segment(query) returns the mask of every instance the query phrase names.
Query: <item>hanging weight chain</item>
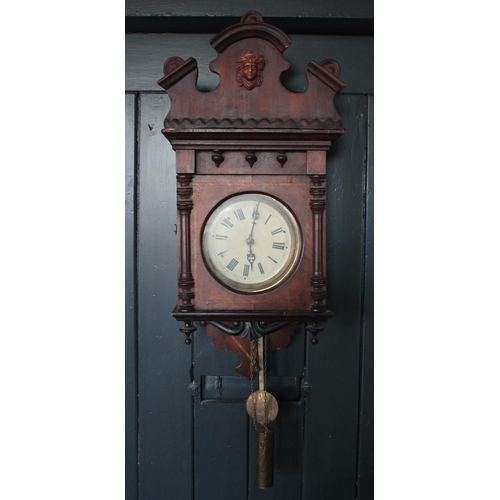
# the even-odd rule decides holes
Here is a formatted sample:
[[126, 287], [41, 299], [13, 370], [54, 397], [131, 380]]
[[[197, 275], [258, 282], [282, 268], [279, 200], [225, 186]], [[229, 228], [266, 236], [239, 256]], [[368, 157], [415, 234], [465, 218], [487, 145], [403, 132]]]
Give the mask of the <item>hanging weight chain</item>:
[[[256, 431], [256, 484], [258, 488], [263, 489], [269, 488], [273, 486], [274, 449], [274, 430], [267, 425], [276, 418], [278, 411], [278, 405], [276, 400], [272, 394], [268, 393], [266, 389], [267, 383], [267, 338], [265, 337], [256, 341], [252, 341], [250, 347], [250, 374], [251, 394], [247, 401], [247, 412], [252, 417]], [[258, 371], [259, 377], [259, 391], [254, 391], [253, 382], [254, 374]]]
[[[264, 374], [263, 375], [264, 405], [264, 421], [263, 425], [267, 432], [267, 425], [269, 422], [268, 410], [267, 405], [267, 336], [264, 336], [262, 344], [263, 344], [262, 349], [262, 362]], [[260, 358], [259, 361], [260, 363]]]
[[258, 349], [260, 372], [259, 373], [259, 388], [263, 393], [264, 413], [262, 425], [257, 431], [256, 442], [256, 484], [259, 489], [266, 489], [273, 486], [274, 454], [274, 430], [267, 426], [270, 420], [268, 410], [268, 394], [266, 390], [267, 376], [267, 338], [259, 339]]
[[[258, 339], [253, 339], [250, 344], [250, 375], [251, 395], [250, 397], [252, 401], [252, 412], [251, 416], [254, 423], [255, 430], [257, 430], [256, 400], [257, 399], [254, 395], [254, 379], [255, 373], [260, 371], [258, 364], [258, 357], [257, 353], [258, 347]], [[248, 409], [248, 403], [247, 406]]]

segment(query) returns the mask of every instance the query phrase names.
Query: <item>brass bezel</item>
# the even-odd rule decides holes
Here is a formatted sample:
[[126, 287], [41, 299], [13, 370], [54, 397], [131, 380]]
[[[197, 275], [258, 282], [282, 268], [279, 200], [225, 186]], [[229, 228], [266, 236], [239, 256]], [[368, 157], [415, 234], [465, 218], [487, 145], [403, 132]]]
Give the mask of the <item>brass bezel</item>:
[[[226, 199], [216, 206], [204, 222], [202, 234], [202, 255], [206, 266], [212, 276], [221, 284], [232, 291], [245, 294], [255, 294], [269, 291], [281, 285], [292, 275], [301, 259], [302, 251], [302, 234], [298, 220], [291, 210], [282, 201], [275, 197], [265, 193], [259, 192], [251, 192], [234, 195]], [[212, 223], [223, 210], [235, 203], [243, 200], [262, 201], [269, 205], [281, 215], [290, 229], [290, 240], [293, 248], [285, 265], [278, 274], [260, 283], [248, 283], [232, 280], [220, 272], [214, 264], [209, 243], [209, 235]]]

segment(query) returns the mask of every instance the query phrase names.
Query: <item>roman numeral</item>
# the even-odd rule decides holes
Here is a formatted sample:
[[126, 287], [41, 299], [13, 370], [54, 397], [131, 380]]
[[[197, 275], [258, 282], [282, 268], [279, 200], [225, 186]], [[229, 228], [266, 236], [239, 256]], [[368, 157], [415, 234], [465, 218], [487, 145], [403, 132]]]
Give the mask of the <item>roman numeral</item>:
[[273, 243], [273, 244], [272, 248], [275, 249], [284, 250], [285, 246], [285, 244], [283, 243]]
[[244, 213], [243, 212], [241, 208], [240, 208], [235, 211], [234, 212], [236, 216], [240, 221], [245, 219]]
[[277, 229], [276, 228], [273, 232], [272, 230], [272, 235], [274, 235], [278, 234], [282, 232], [284, 233], [285, 232], [281, 227]]
[[233, 258], [227, 266], [226, 266], [229, 270], [233, 271], [235, 267], [236, 267], [239, 262]]
[[268, 256], [268, 258], [274, 262], [276, 264], [278, 264], [278, 262], [274, 260], [271, 256]]
[[243, 276], [247, 277], [249, 273], [250, 265], [246, 264], [244, 265]]
[[268, 224], [267, 223], [272, 216], [272, 214], [270, 215], [269, 216], [266, 220], [264, 224]]
[[264, 270], [261, 263], [258, 263], [258, 266], [261, 274], [264, 274]]
[[215, 239], [218, 240], [227, 240], [227, 236], [223, 235], [215, 235]]
[[232, 228], [233, 226], [233, 224], [229, 221], [230, 220], [226, 218], [220, 223], [223, 225], [228, 228]]

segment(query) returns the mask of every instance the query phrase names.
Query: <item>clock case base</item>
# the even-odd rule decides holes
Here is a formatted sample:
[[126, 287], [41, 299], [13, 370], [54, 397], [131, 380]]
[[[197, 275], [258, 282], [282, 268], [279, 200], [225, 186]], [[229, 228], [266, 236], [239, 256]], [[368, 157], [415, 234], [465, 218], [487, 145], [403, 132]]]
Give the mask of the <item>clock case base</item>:
[[184, 322], [184, 326], [180, 329], [186, 336], [186, 343], [191, 344], [191, 334], [198, 330], [194, 323], [198, 322], [203, 326], [209, 324], [217, 328], [225, 334], [253, 340], [276, 332], [292, 323], [307, 323], [306, 329], [313, 335], [311, 341], [314, 345], [318, 343], [317, 335], [325, 328], [318, 323], [323, 322], [334, 315], [330, 309], [316, 313], [309, 311], [202, 311], [183, 312], [177, 307], [172, 311], [172, 315], [176, 320]]

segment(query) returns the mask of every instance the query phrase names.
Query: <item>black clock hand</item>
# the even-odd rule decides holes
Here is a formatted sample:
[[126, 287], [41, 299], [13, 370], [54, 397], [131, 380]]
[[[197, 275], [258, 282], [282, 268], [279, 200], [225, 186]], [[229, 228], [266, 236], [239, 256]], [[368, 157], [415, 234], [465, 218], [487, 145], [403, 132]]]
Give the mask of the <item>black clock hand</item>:
[[[246, 241], [246, 242], [250, 247], [254, 244], [254, 241], [252, 237], [256, 222], [259, 217], [259, 213], [258, 210], [259, 202], [256, 207], [254, 209], [252, 215], [252, 219], [253, 219], [251, 232], [249, 236]], [[251, 247], [250, 249], [251, 252]]]
[[246, 241], [246, 242], [249, 246], [249, 252], [247, 255], [247, 259], [251, 266], [251, 269], [253, 273], [253, 263], [255, 260], [255, 255], [252, 251], [252, 246], [255, 243], [253, 239], [253, 233], [257, 219], [259, 218], [259, 214], [258, 210], [259, 204], [258, 202], [257, 204], [253, 211], [252, 216], [253, 221], [252, 222], [252, 228], [249, 236]]

